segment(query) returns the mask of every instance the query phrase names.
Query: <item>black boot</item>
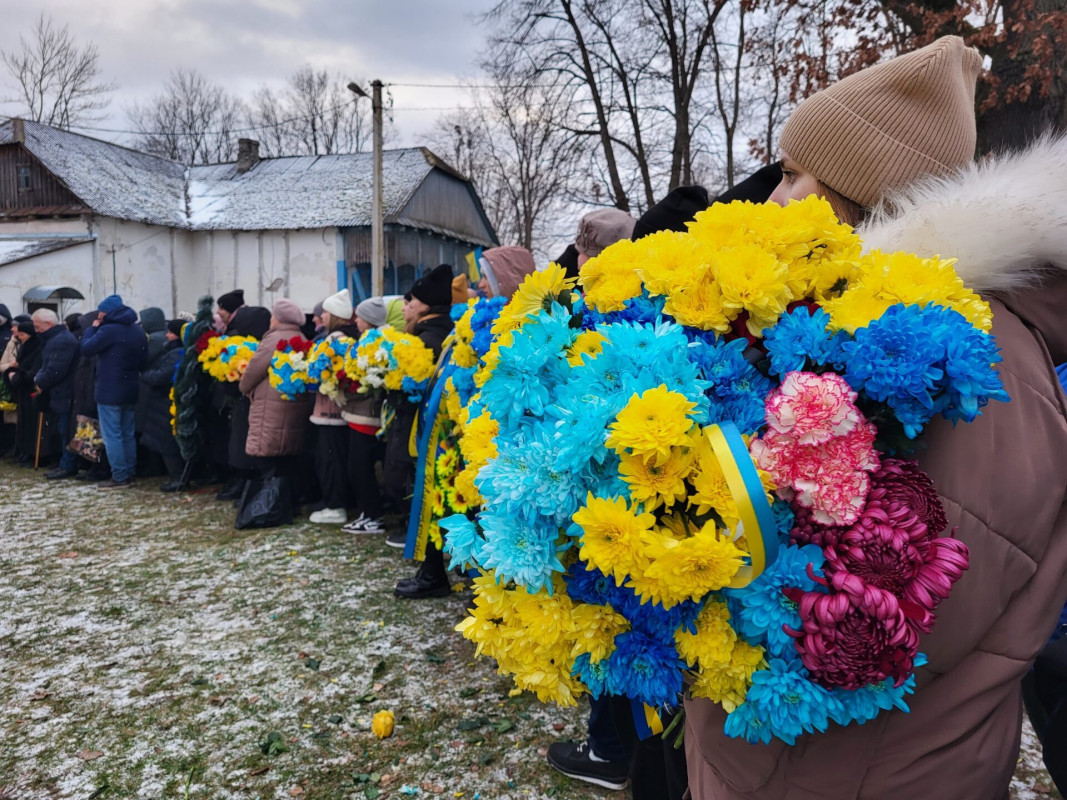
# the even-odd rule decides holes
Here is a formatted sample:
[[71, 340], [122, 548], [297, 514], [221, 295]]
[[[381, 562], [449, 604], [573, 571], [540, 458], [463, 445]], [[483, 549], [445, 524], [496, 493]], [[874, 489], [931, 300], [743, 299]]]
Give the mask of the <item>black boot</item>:
[[243, 493], [245, 482], [245, 475], [238, 473], [228, 485], [216, 494], [216, 499], [221, 501], [230, 500], [230, 501], [239, 499]]
[[394, 590], [394, 595], [399, 598], [406, 599], [418, 599], [449, 596], [451, 588], [444, 562], [443, 553], [431, 544], [428, 544], [424, 560], [413, 578], [399, 581]]

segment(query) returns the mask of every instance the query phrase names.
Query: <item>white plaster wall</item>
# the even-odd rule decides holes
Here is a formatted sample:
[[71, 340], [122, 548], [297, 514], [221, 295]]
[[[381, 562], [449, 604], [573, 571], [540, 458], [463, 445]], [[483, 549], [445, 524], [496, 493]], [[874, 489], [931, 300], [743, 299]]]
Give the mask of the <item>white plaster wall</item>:
[[288, 296], [300, 305], [305, 312], [310, 312], [316, 304], [337, 291], [337, 228], [325, 228], [317, 230], [289, 232], [290, 264], [288, 274], [288, 285], [274, 297]]
[[30, 288], [41, 285], [60, 285], [75, 288], [86, 297], [85, 301], [72, 302], [63, 306], [63, 311], [85, 313], [96, 306], [90, 302], [93, 295], [93, 264], [94, 242], [88, 242], [31, 258], [0, 266], [0, 302], [6, 304], [13, 315], [26, 311], [23, 295]]
[[173, 314], [175, 305], [171, 240], [174, 234], [171, 228], [105, 218], [97, 218], [94, 227], [97, 238], [97, 260], [92, 301], [97, 303], [109, 294], [118, 293], [127, 305], [137, 310], [150, 306], [162, 308], [168, 315]]

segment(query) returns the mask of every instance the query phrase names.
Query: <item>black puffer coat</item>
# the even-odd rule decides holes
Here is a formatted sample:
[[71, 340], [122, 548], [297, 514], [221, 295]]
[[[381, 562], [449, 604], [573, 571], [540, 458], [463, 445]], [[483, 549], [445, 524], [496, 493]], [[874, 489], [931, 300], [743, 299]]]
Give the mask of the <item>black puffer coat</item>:
[[176, 368], [182, 353], [180, 340], [168, 341], [162, 350], [141, 374], [141, 390], [139, 396], [144, 398], [144, 411], [141, 444], [145, 447], [162, 455], [180, 457], [180, 452], [171, 427], [170, 402], [170, 393]]

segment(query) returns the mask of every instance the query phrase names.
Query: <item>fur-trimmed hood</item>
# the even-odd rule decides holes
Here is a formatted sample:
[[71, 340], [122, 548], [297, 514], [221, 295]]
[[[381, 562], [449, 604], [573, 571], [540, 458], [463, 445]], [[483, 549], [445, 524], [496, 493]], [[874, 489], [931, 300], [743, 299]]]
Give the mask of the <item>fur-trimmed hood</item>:
[[924, 256], [956, 257], [956, 270], [968, 286], [983, 294], [998, 296], [1017, 315], [1042, 334], [1057, 365], [1067, 360], [1067, 138], [1044, 138], [1025, 151], [987, 159], [954, 176], [925, 180], [890, 198], [885, 208], [878, 210], [859, 232], [868, 249], [909, 251]]

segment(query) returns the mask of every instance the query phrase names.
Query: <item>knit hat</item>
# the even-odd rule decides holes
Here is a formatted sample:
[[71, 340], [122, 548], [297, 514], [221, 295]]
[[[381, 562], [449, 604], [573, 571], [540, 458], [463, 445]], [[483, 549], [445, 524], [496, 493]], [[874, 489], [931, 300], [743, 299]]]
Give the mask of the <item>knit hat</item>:
[[536, 267], [532, 253], [524, 248], [516, 246], [503, 246], [483, 251], [481, 267], [487, 278], [494, 294], [510, 299], [527, 276], [536, 271]]
[[272, 316], [280, 323], [285, 323], [300, 326], [304, 325], [305, 321], [305, 314], [295, 302], [287, 298], [282, 298], [275, 302], [272, 309]]
[[222, 295], [218, 298], [217, 305], [222, 309], [232, 314], [239, 308], [245, 304], [243, 289], [237, 289]]
[[781, 134], [780, 149], [827, 186], [867, 209], [875, 205], [888, 191], [905, 186], [926, 175], [946, 175], [972, 162], [976, 145], [975, 86], [981, 63], [981, 56], [956, 36], [945, 36], [922, 48], [852, 75], [805, 100], [791, 115]]
[[579, 274], [579, 270], [577, 262], [578, 256], [578, 252], [573, 243], [566, 247], [566, 249], [556, 258], [552, 261], [564, 268], [566, 277], [571, 278], [577, 278]]
[[350, 320], [353, 314], [353, 307], [349, 291], [347, 288], [326, 298], [322, 303], [322, 307], [323, 311], [328, 312], [334, 317], [344, 320]]
[[697, 213], [706, 209], [709, 205], [709, 198], [707, 190], [700, 186], [680, 186], [670, 192], [661, 200], [649, 208], [637, 221], [630, 237], [635, 241], [655, 232], [666, 230], [685, 232], [689, 221], [693, 220]]
[[631, 238], [636, 220], [628, 213], [619, 209], [609, 208], [591, 212], [582, 217], [579, 223], [579, 231], [574, 244], [578, 252], [592, 258], [600, 254], [604, 249], [617, 241]]
[[453, 273], [451, 265], [441, 264], [416, 281], [409, 292], [411, 296], [431, 307], [438, 306], [449, 306], [451, 299], [451, 284]]
[[186, 324], [186, 320], [178, 319], [167, 320], [166, 327], [167, 332], [171, 333], [180, 337], [182, 328]]
[[116, 294], [112, 294], [101, 301], [97, 310], [106, 314], [110, 313], [124, 306], [122, 298]]
[[383, 297], [371, 297], [360, 302], [355, 309], [355, 315], [374, 327], [379, 327], [385, 324], [387, 319], [387, 310], [385, 301]]

